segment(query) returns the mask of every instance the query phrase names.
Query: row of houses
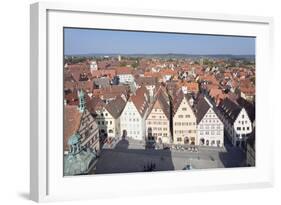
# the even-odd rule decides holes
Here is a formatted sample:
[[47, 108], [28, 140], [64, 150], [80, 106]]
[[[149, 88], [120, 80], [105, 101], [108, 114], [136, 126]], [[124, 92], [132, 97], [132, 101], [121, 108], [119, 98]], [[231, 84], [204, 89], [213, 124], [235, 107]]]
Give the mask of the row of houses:
[[111, 138], [119, 138], [123, 136], [139, 140], [153, 140], [159, 143], [195, 145], [216, 146], [223, 146], [224, 142], [224, 126], [218, 115], [216, 108], [207, 96], [201, 95], [195, 99], [191, 94], [186, 93], [180, 88], [172, 97], [167, 93], [165, 87], [160, 85], [154, 88], [153, 95], [143, 86], [139, 87], [136, 91], [135, 95], [131, 95], [127, 100], [119, 96], [116, 99], [109, 102], [105, 102], [95, 96], [87, 103], [87, 107], [95, 118], [101, 133], [106, 135]]

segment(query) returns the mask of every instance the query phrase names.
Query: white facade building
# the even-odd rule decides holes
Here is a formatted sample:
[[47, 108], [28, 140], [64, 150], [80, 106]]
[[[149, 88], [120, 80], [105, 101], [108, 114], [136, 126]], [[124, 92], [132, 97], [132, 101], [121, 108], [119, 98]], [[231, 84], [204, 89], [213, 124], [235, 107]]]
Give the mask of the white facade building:
[[97, 124], [98, 124], [99, 132], [103, 135], [107, 136], [109, 138], [118, 138], [121, 136], [120, 125], [120, 115], [123, 110], [125, 106], [125, 102], [119, 95], [116, 99], [111, 101], [107, 103], [105, 103], [98, 98], [94, 99], [93, 98], [90, 102], [88, 106], [90, 107], [91, 111], [95, 116]]
[[239, 105], [227, 98], [220, 103], [218, 107], [220, 112], [220, 117], [222, 121], [224, 124], [225, 131], [227, 132], [227, 136], [234, 146], [245, 146], [246, 141], [251, 133], [252, 133], [252, 123], [247, 112], [245, 108]]
[[141, 87], [136, 91], [136, 95], [130, 96], [129, 100], [128, 100], [124, 109], [120, 117], [120, 123], [121, 135], [124, 137], [128, 137], [137, 140], [144, 140], [145, 138], [145, 117], [148, 106], [148, 102], [149, 98], [147, 91], [145, 87]]
[[119, 83], [127, 84], [130, 83], [134, 82], [134, 78], [132, 74], [120, 74], [116, 75], [119, 77]]
[[134, 82], [135, 81], [134, 77], [132, 73], [132, 69], [128, 67], [118, 67], [116, 70], [116, 75], [117, 75], [119, 79], [119, 83], [124, 84], [129, 84]]
[[216, 112], [216, 107], [213, 106], [208, 98], [204, 96], [200, 96], [198, 101], [196, 105], [197, 125], [197, 144], [203, 146], [215, 146], [222, 147], [224, 144], [224, 126], [222, 122], [219, 118]]

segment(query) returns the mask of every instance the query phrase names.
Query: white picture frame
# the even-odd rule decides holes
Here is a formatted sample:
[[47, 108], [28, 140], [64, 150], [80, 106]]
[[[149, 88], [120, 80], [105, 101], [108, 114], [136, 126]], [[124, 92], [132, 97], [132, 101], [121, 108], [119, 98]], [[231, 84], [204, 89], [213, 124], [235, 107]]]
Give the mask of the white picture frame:
[[[124, 197], [134, 195], [145, 195], [161, 193], [179, 193], [191, 191], [200, 191], [273, 186], [273, 140], [273, 132], [269, 121], [273, 120], [272, 113], [269, 90], [271, 85], [268, 69], [272, 69], [273, 19], [269, 17], [246, 16], [191, 12], [187, 11], [164, 11], [118, 8], [98, 8], [92, 4], [54, 3], [39, 2], [31, 5], [30, 25], [30, 94], [30, 114], [31, 118], [30, 137], [30, 198], [38, 202], [45, 201], [102, 198], [120, 196]], [[256, 67], [257, 71], [256, 82], [256, 91], [257, 95], [256, 106], [256, 151], [256, 167], [243, 168], [215, 169], [186, 172], [180, 171], [172, 171], [157, 173], [142, 173], [118, 174], [91, 176], [63, 177], [62, 166], [62, 89], [62, 71], [58, 70], [63, 67], [63, 58], [62, 27], [71, 27], [100, 28], [136, 30], [182, 32], [210, 34], [256, 36]], [[268, 83], [268, 87], [262, 86], [264, 82]], [[78, 190], [74, 187], [84, 187]], [[266, 106], [270, 109], [262, 109]]]

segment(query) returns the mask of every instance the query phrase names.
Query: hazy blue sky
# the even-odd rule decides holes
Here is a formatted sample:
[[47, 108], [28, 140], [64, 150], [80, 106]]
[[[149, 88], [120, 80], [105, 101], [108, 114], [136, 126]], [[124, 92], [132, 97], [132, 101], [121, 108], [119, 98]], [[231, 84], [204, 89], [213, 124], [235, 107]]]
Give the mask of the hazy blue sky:
[[255, 37], [216, 36], [212, 35], [179, 34], [167, 33], [141, 32], [122, 31], [87, 29], [65, 28], [64, 33], [64, 47], [65, 55], [78, 54], [103, 53], [138, 54], [145, 54], [178, 53], [185, 54], [214, 54], [253, 55], [255, 54]]

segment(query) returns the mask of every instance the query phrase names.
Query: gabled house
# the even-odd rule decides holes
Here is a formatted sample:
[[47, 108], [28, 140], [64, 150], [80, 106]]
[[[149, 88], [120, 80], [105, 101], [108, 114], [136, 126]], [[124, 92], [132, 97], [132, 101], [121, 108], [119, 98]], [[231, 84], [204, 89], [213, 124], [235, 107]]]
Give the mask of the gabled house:
[[145, 119], [149, 103], [149, 96], [147, 90], [144, 86], [142, 86], [136, 90], [136, 94], [131, 96], [130, 96], [122, 113], [120, 117], [120, 120], [121, 134], [123, 137], [127, 137], [138, 140], [144, 140], [145, 138]]
[[218, 107], [219, 113], [220, 118], [224, 124], [224, 127], [228, 137], [234, 146], [245, 146], [245, 144], [249, 136], [252, 132], [253, 129], [251, 120], [245, 108], [236, 103], [228, 98], [226, 98], [222, 101], [221, 101]]
[[224, 144], [224, 126], [222, 122], [217, 115], [216, 106], [213, 105], [215, 104], [210, 102], [212, 101], [205, 96], [201, 95], [200, 95], [196, 104], [197, 129], [197, 144], [203, 146], [213, 146], [222, 147]]
[[164, 95], [166, 95], [160, 86], [155, 96], [155, 98], [150, 107], [148, 110], [148, 113], [146, 119], [146, 132], [147, 140], [152, 140], [158, 143], [172, 143], [172, 138], [170, 130], [170, 106], [169, 99]]
[[121, 134], [120, 129], [120, 115], [124, 108], [126, 103], [120, 96], [118, 96], [113, 100], [106, 103], [101, 100], [100, 98], [96, 97], [95, 97], [90, 101], [88, 107], [89, 105], [92, 114], [96, 119], [99, 129], [100, 134], [104, 137], [113, 138], [119, 138]]
[[196, 121], [196, 117], [193, 108], [193, 100], [192, 96], [188, 94], [184, 94], [181, 89], [177, 91], [177, 92], [173, 98], [173, 113], [172, 117], [173, 123], [172, 121], [173, 127], [173, 140], [174, 144], [184, 144], [189, 145], [189, 144], [193, 145], [197, 145], [198, 139], [197, 141]]

